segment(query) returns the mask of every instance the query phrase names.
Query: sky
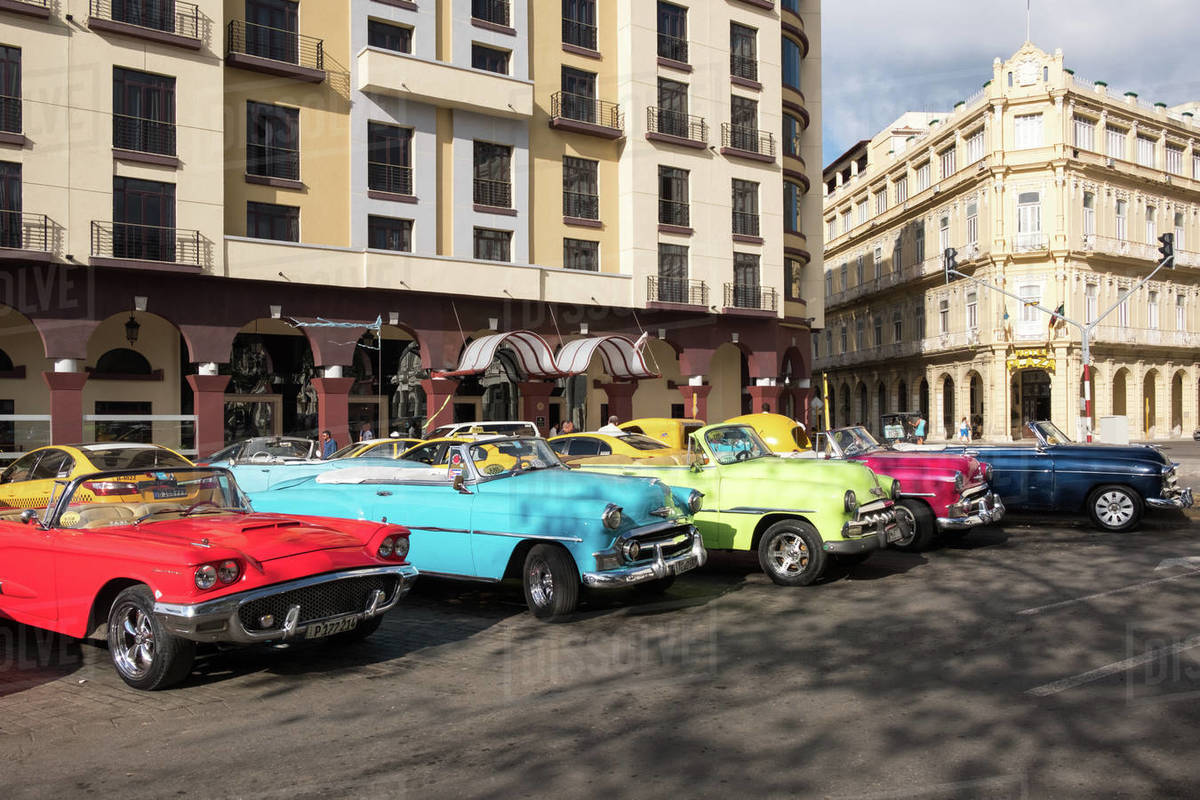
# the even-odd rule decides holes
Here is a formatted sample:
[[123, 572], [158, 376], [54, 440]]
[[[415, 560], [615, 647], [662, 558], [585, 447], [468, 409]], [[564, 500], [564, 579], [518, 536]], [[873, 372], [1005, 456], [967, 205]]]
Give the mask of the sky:
[[[1009, 58], [1026, 39], [1026, 0], [826, 0], [822, 4], [823, 167], [860, 139], [868, 139], [906, 111], [949, 111], [957, 101], [969, 97], [991, 78], [994, 57]], [[1110, 92], [1136, 91], [1142, 99], [1174, 105], [1200, 98], [1200, 0], [1031, 0], [1031, 41], [1047, 53], [1062, 48], [1065, 65], [1082, 78], [1107, 81]]]

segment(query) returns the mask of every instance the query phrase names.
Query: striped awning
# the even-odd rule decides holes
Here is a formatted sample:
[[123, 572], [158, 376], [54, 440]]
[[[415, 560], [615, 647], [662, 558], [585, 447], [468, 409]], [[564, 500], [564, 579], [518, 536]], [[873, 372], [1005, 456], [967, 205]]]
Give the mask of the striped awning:
[[554, 354], [548, 343], [539, 335], [530, 331], [515, 331], [488, 335], [472, 341], [465, 350], [456, 369], [450, 372], [438, 373], [434, 377], [455, 377], [482, 373], [488, 368], [502, 347], [514, 355], [522, 372], [530, 378], [553, 378], [564, 377], [555, 362]]
[[650, 370], [645, 361], [642, 354], [630, 339], [619, 335], [599, 336], [574, 340], [564, 345], [559, 352], [556, 359], [559, 370], [565, 375], [576, 375], [585, 373], [594, 355], [598, 352], [601, 357], [605, 373], [618, 379], [655, 378], [660, 375]]

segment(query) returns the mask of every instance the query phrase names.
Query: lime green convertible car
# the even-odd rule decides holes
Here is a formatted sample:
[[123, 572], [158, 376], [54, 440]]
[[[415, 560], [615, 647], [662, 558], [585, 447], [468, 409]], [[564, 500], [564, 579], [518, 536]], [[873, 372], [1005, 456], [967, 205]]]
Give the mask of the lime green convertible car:
[[693, 519], [707, 549], [757, 551], [761, 568], [776, 584], [792, 586], [809, 585], [824, 575], [833, 558], [855, 562], [905, 536], [892, 505], [900, 490], [899, 482], [876, 473], [861, 463], [780, 458], [772, 453], [751, 426], [721, 423], [701, 428], [690, 436], [687, 455], [635, 461], [612, 456], [580, 460], [579, 469], [658, 478], [674, 487], [696, 489], [704, 494], [702, 506]]

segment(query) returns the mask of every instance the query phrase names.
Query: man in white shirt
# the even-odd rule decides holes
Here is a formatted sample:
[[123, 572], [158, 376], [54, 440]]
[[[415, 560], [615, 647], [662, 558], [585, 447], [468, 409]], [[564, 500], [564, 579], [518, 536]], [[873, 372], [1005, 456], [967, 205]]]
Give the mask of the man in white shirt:
[[616, 415], [611, 415], [608, 419], [608, 423], [598, 429], [597, 433], [618, 436], [623, 435], [624, 431], [617, 426], [619, 419]]

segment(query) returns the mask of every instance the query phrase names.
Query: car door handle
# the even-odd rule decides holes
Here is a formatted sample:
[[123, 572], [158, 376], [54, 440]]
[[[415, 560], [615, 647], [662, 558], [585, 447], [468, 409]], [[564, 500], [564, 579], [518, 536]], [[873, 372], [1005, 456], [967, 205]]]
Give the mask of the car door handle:
[[381, 490], [376, 492], [377, 496], [391, 496], [393, 492]]

